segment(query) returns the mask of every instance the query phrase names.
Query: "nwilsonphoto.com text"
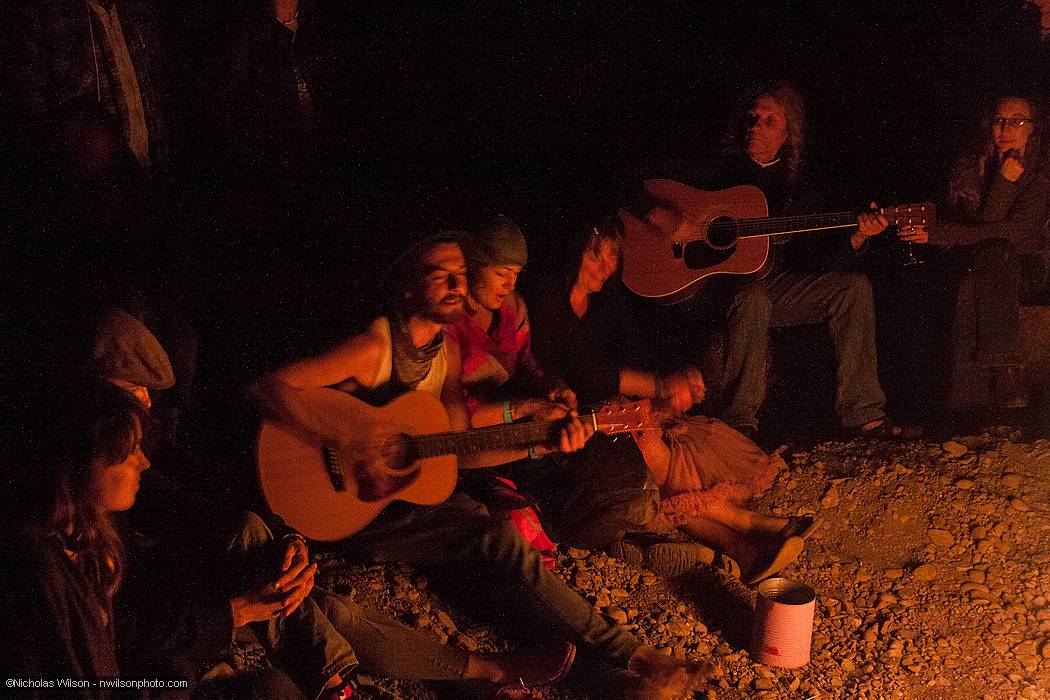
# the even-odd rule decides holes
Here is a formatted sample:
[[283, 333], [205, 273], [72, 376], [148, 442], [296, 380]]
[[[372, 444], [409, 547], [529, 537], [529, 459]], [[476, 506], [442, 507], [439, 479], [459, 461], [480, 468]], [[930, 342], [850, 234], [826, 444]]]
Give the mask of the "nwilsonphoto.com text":
[[106, 678], [55, 678], [51, 679], [35, 678], [28, 679], [16, 678], [7, 678], [4, 686], [8, 689], [41, 690], [52, 689], [58, 691], [70, 689], [133, 689], [140, 690], [149, 688], [162, 689], [176, 689], [189, 687], [188, 679], [182, 678], [131, 678], [110, 677]]

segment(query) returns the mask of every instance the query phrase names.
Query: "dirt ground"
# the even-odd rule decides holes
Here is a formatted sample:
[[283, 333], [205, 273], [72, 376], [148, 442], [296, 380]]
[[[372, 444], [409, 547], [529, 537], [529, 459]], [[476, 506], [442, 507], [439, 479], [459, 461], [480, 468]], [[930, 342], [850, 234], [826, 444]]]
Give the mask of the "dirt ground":
[[[1050, 439], [1024, 439], [1018, 430], [998, 428], [974, 434], [907, 444], [865, 441], [819, 443], [806, 448], [782, 447], [783, 467], [773, 488], [755, 506], [783, 515], [821, 513], [826, 522], [810, 539], [798, 562], [783, 573], [815, 588], [817, 596], [810, 664], [793, 671], [753, 663], [747, 651], [755, 592], [715, 572], [700, 570], [667, 580], [593, 552], [559, 549], [557, 571], [606, 614], [624, 622], [644, 641], [683, 657], [714, 660], [720, 677], [700, 698], [930, 698], [1050, 698]], [[364, 568], [324, 554], [322, 582], [365, 603], [384, 607], [398, 619], [450, 644], [481, 650], [505, 648], [512, 631], [478, 623], [496, 617], [475, 610], [476, 596], [436, 585], [437, 578], [405, 566]], [[571, 699], [616, 697], [624, 678], [583, 658], [568, 679], [542, 697]], [[357, 693], [363, 697], [444, 698], [472, 697], [464, 687], [362, 677]]]

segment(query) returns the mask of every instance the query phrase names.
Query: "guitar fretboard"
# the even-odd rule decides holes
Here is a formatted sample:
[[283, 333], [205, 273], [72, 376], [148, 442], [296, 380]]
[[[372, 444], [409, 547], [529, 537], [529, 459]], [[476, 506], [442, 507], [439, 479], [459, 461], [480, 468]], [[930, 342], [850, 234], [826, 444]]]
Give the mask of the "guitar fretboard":
[[[735, 234], [740, 238], [745, 238], [820, 231], [841, 228], [851, 228], [857, 226], [857, 211], [842, 211], [828, 213], [743, 219], [735, 221], [717, 221], [709, 226], [709, 234]], [[898, 225], [905, 222], [932, 224], [935, 219], [935, 209], [932, 204], [924, 203], [883, 208], [879, 210], [889, 221], [891, 225]]]
[[857, 223], [857, 213], [853, 211], [849, 211], [785, 217], [777, 217], [754, 219], [745, 219], [736, 223], [740, 238], [767, 236], [779, 234], [796, 233], [851, 227], [855, 227]]
[[[450, 432], [416, 436], [411, 438], [419, 457], [424, 458], [453, 454], [460, 455], [501, 448], [522, 448], [548, 441], [553, 427], [558, 421], [545, 421], [500, 425], [460, 432]], [[593, 413], [580, 418], [591, 422]]]

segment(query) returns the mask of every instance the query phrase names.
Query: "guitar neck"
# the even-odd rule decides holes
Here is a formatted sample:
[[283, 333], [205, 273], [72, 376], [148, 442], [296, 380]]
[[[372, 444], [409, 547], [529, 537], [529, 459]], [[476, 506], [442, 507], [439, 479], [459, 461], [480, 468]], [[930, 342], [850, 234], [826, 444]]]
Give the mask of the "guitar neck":
[[741, 238], [759, 237], [766, 236], [820, 231], [824, 230], [857, 227], [857, 211], [838, 212], [792, 216], [745, 219], [736, 222]]
[[[420, 458], [427, 458], [453, 454], [458, 455], [470, 454], [487, 450], [523, 448], [546, 442], [550, 439], [552, 428], [560, 421], [542, 421], [499, 425], [465, 431], [447, 432], [415, 436], [411, 439]], [[592, 422], [594, 414], [581, 415], [581, 420]]]

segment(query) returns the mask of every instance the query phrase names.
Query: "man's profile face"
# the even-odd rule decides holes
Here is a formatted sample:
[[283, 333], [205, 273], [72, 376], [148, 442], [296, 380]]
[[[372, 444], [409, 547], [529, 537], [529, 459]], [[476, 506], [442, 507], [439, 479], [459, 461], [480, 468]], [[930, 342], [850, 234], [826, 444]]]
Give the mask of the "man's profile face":
[[748, 113], [747, 123], [748, 127], [745, 139], [745, 149], [748, 156], [757, 163], [767, 163], [775, 160], [787, 137], [787, 122], [785, 110], [782, 105], [770, 96], [761, 96], [756, 99]]
[[423, 277], [419, 286], [413, 294], [414, 313], [436, 323], [447, 324], [455, 322], [464, 312], [464, 302], [467, 291], [467, 265], [460, 246], [455, 243], [440, 243], [430, 248], [423, 256], [421, 263]]

